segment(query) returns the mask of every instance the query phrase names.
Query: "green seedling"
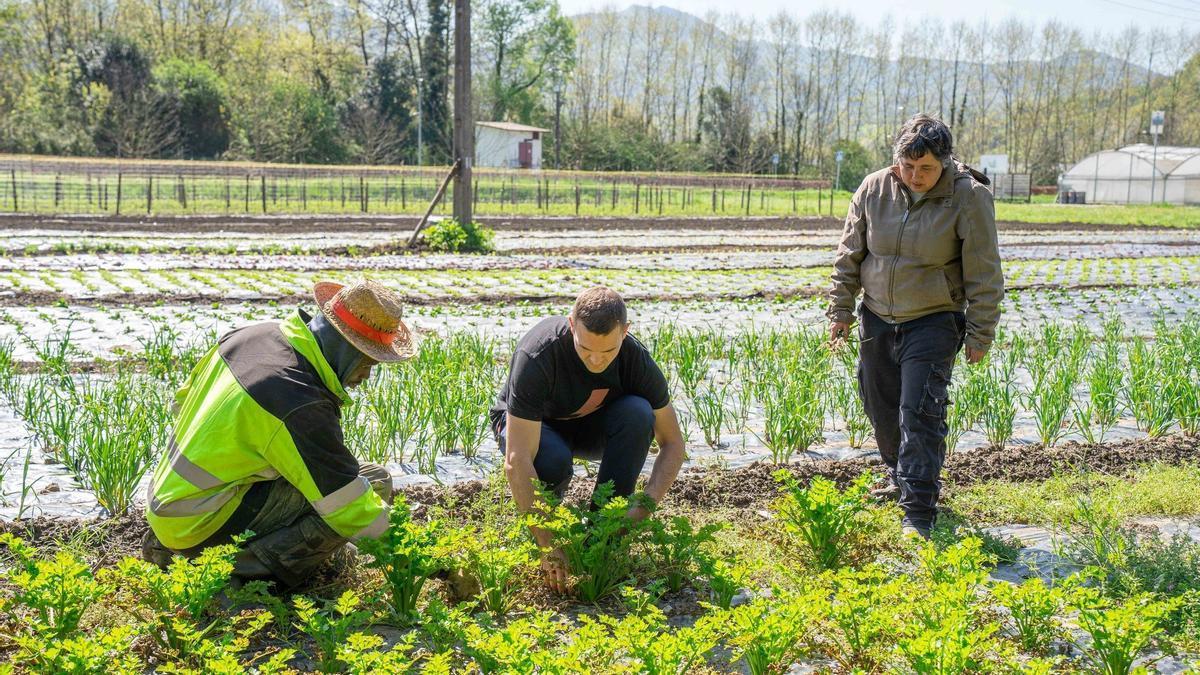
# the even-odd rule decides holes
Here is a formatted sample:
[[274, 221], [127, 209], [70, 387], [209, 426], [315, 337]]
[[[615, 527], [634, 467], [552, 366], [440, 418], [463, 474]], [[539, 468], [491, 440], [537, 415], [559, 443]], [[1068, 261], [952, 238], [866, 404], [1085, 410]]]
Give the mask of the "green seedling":
[[816, 631], [828, 602], [823, 594], [811, 591], [799, 594], [784, 593], [778, 590], [769, 598], [759, 598], [733, 609], [713, 614], [714, 619], [728, 626], [729, 636], [727, 641], [732, 650], [732, 664], [744, 660], [751, 675], [765, 675], [779, 671], [805, 654], [812, 636]]

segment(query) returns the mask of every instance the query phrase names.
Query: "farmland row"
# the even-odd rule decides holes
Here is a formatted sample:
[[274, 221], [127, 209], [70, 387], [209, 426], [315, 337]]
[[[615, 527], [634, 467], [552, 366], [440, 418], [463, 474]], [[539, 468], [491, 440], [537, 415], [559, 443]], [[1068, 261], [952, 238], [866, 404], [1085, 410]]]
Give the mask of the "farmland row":
[[[607, 285], [633, 300], [706, 298], [783, 297], [824, 293], [829, 282], [827, 267], [787, 269], [644, 270], [638, 269], [407, 270], [378, 270], [371, 275], [396, 290], [406, 302], [417, 304], [496, 301], [543, 301], [568, 298], [593, 285]], [[204, 269], [108, 270], [80, 269], [0, 272], [0, 305], [20, 305], [86, 301], [92, 304], [139, 304], [163, 302], [223, 302], [229, 300], [301, 302], [317, 278], [347, 279], [362, 273], [342, 268], [317, 272], [298, 270], [214, 270]], [[1006, 285], [1010, 288], [1112, 286], [1184, 286], [1200, 284], [1200, 257], [1165, 257], [1012, 261], [1006, 267]]]

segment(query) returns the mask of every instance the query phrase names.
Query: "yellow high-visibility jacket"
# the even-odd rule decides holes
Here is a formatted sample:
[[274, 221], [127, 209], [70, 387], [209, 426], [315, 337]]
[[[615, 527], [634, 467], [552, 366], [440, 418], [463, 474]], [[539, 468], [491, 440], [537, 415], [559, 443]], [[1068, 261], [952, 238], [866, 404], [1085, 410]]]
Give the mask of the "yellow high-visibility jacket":
[[196, 366], [176, 396], [177, 418], [166, 454], [156, 469], [148, 492], [147, 519], [162, 544], [180, 552], [225, 540], [244, 531], [264, 502], [272, 480], [283, 477], [297, 488], [334, 532], [352, 539], [380, 536], [387, 526], [387, 506], [359, 472], [358, 462], [345, 446], [340, 421], [340, 406], [350, 400], [307, 325], [310, 317], [300, 310], [287, 321], [264, 323], [237, 329], [223, 336]]

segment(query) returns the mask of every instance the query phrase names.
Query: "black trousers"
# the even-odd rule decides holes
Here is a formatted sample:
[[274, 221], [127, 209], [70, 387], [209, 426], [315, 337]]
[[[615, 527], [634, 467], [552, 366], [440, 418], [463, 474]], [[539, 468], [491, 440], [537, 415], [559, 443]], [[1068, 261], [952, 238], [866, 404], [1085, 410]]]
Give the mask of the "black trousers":
[[936, 520], [941, 472], [945, 459], [946, 409], [950, 402], [948, 392], [955, 358], [963, 343], [965, 332], [965, 315], [960, 312], [941, 312], [898, 324], [887, 323], [862, 305], [860, 329], [860, 359], [857, 372], [860, 394], [872, 425], [883, 462], [888, 466], [900, 491], [900, 505], [905, 513], [905, 524], [928, 529]]
[[[648, 450], [654, 435], [654, 411], [646, 399], [631, 394], [616, 399], [599, 410], [583, 417], [566, 420], [546, 420], [542, 421], [539, 446], [533, 462], [538, 479], [560, 497], [564, 494], [573, 476], [573, 457], [577, 455], [589, 459], [600, 459], [597, 486], [612, 481], [614, 486], [613, 496], [630, 496], [648, 456]], [[506, 430], [503, 417], [497, 433], [501, 454], [506, 453]]]

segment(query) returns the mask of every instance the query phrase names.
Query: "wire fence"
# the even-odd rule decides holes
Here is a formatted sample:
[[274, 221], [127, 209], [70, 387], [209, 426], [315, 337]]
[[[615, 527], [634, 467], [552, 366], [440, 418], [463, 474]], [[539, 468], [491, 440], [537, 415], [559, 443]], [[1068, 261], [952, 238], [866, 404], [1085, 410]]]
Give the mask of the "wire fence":
[[[203, 162], [132, 162], [13, 158], [0, 160], [0, 211], [36, 214], [153, 215], [194, 214], [422, 214], [434, 197], [444, 174], [428, 169], [360, 167], [305, 167]], [[691, 174], [625, 174], [572, 172], [479, 171], [472, 186], [476, 214], [485, 215], [758, 215], [814, 215], [834, 213], [828, 181]], [[448, 214], [452, 203], [443, 194], [433, 213]], [[847, 194], [839, 193], [839, 200], [843, 205]]]

